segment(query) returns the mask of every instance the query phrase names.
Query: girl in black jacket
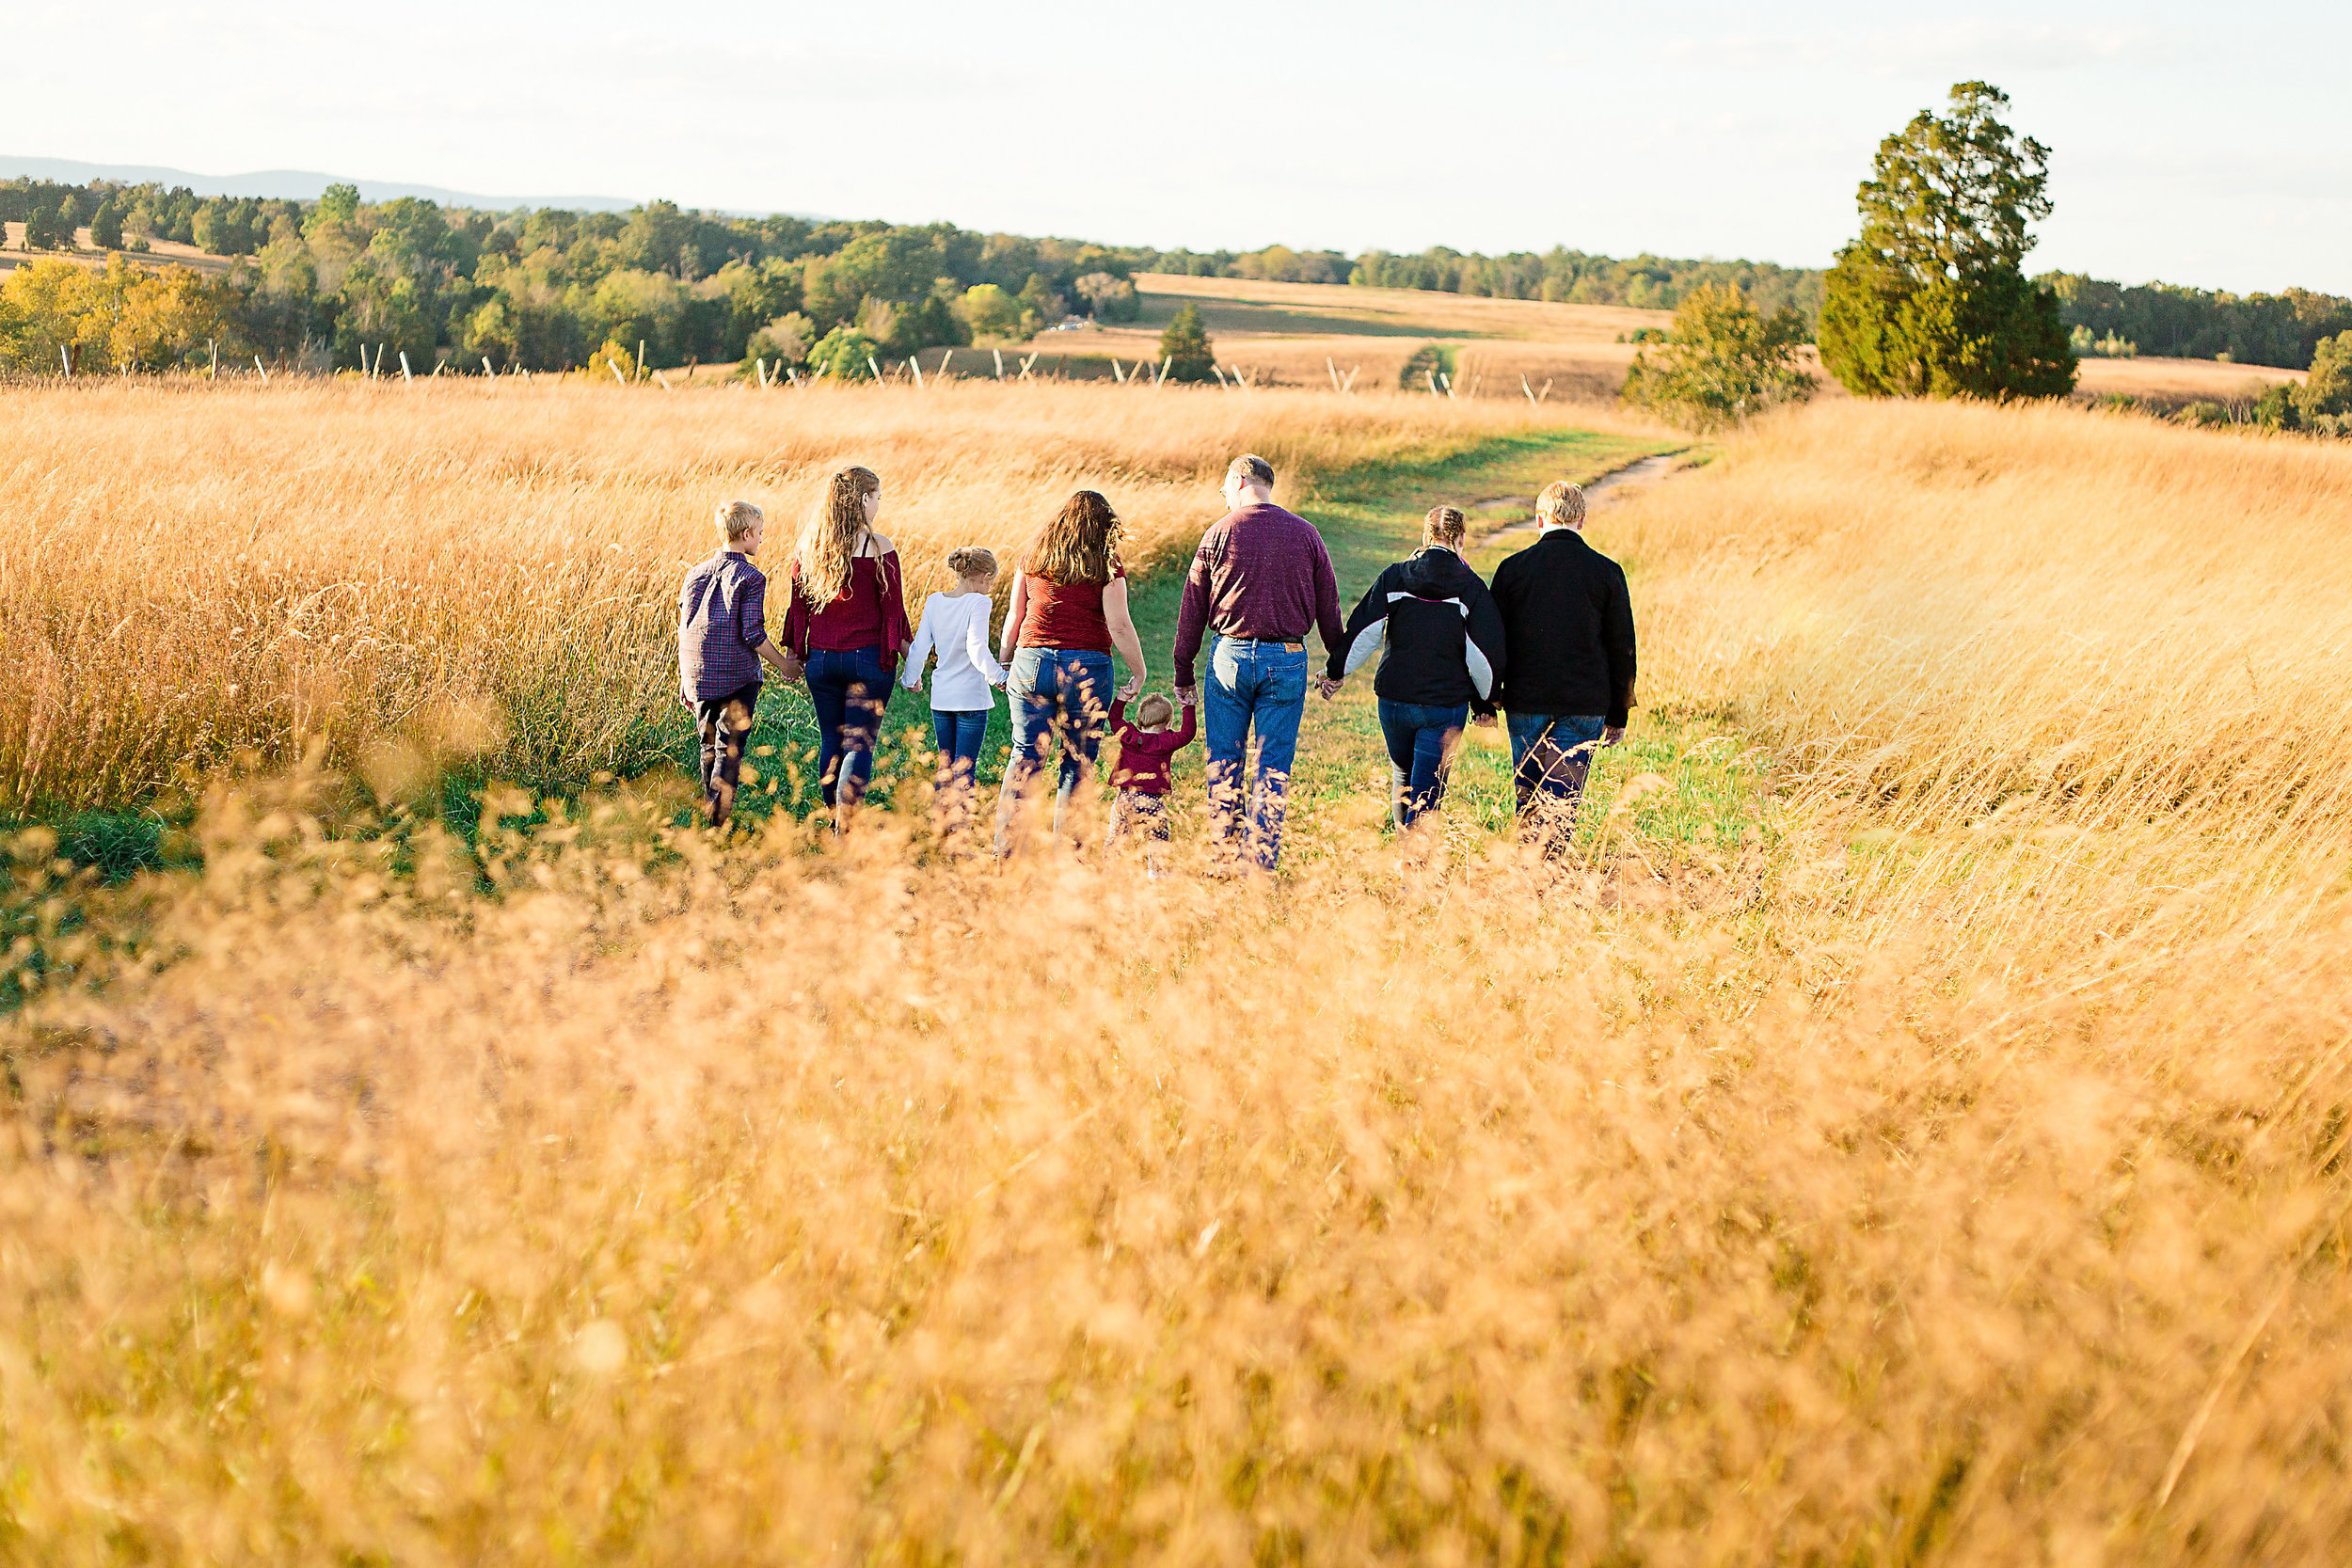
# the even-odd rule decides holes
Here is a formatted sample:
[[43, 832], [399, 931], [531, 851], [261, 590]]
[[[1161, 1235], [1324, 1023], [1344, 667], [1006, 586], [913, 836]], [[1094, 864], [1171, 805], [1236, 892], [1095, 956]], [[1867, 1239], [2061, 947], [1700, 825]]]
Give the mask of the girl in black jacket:
[[1504, 673], [1505, 650], [1501, 618], [1487, 586], [1459, 555], [1467, 520], [1459, 510], [1439, 506], [1426, 514], [1422, 550], [1385, 570], [1358, 604], [1347, 623], [1343, 647], [1332, 655], [1327, 674], [1341, 680], [1386, 648], [1375, 683], [1380, 722], [1392, 765], [1395, 822], [1401, 831], [1441, 807], [1449, 767], [1470, 712], [1491, 722], [1494, 692]]

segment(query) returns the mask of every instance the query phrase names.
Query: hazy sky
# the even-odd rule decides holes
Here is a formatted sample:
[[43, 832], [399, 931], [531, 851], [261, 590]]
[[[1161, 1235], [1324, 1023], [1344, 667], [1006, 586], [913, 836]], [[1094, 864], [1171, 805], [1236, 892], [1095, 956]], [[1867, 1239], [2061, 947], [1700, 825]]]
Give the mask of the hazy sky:
[[499, 194], [596, 193], [746, 210], [787, 209], [1193, 247], [1581, 248], [1824, 264], [1853, 228], [1852, 192], [1878, 140], [1960, 79], [1983, 76], [2013, 94], [2013, 124], [2052, 146], [2057, 210], [2029, 265], [2250, 291], [2297, 284], [2352, 294], [2352, 6], [2287, 0], [2249, 14], [2182, 0], [1922, 8], [1848, 3], [1451, 5], [1206, 0], [1183, 5], [704, 3], [342, 7], [316, 1], [213, 5], [0, 1], [0, 152], [229, 171], [294, 166]]

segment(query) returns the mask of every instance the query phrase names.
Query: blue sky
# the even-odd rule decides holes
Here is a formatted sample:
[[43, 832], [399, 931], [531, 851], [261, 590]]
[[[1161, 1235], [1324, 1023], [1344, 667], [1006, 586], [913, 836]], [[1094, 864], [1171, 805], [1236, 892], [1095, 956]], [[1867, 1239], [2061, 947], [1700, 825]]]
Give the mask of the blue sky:
[[591, 192], [739, 209], [788, 209], [1172, 245], [1525, 248], [1730, 256], [1821, 265], [1853, 229], [1852, 194], [1878, 140], [1963, 77], [1991, 79], [2014, 96], [2013, 124], [2053, 147], [2055, 214], [2029, 265], [2250, 291], [2297, 284], [2352, 294], [2352, 6], [2284, 2], [2249, 16], [2205, 4], [1750, 5], [1260, 4], [1202, 0], [1181, 7], [1045, 4], [619, 4], [330, 7], [313, 1], [193, 7], [115, 0], [98, 44], [87, 5], [5, 0], [0, 152], [225, 171], [290, 166], [499, 193]]

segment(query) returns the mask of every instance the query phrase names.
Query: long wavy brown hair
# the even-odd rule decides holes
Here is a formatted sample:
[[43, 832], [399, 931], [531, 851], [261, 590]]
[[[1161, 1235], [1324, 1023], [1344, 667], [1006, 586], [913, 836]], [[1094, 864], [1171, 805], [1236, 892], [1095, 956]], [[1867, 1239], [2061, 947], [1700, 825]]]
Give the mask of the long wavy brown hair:
[[833, 473], [799, 533], [793, 556], [800, 593], [813, 608], [823, 608], [841, 596], [850, 580], [851, 563], [870, 531], [863, 503], [866, 498], [880, 492], [880, 477], [864, 467], [852, 466]]
[[1075, 493], [1039, 534], [1026, 552], [1023, 569], [1057, 584], [1106, 584], [1111, 580], [1123, 524], [1103, 495], [1089, 489]]

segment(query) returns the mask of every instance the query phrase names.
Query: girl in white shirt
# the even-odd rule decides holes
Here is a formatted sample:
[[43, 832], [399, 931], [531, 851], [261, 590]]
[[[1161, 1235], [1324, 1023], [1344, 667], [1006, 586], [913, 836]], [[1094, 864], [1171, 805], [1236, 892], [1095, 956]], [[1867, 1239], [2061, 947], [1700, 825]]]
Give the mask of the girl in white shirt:
[[985, 547], [968, 546], [950, 552], [946, 562], [957, 580], [954, 589], [928, 596], [907, 657], [902, 683], [910, 690], [921, 690], [926, 661], [934, 653], [938, 663], [930, 694], [938, 755], [936, 796], [946, 827], [951, 832], [966, 824], [971, 813], [977, 765], [994, 702], [992, 688], [1004, 685], [1007, 673], [991, 649], [992, 591], [999, 570], [994, 555]]

